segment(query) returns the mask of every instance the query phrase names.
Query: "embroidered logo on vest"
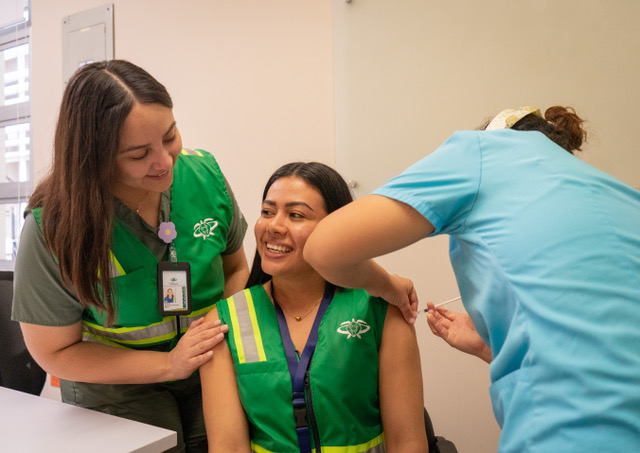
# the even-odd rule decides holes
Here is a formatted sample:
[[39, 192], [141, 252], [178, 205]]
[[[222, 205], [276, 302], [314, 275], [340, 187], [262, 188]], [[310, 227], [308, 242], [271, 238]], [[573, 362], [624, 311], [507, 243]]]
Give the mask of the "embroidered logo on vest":
[[194, 225], [194, 237], [202, 237], [204, 241], [208, 237], [215, 235], [214, 231], [218, 226], [218, 221], [208, 218], [201, 221]]
[[370, 330], [370, 326], [366, 322], [362, 320], [356, 320], [353, 318], [349, 321], [342, 322], [337, 330], [338, 333], [347, 335], [347, 339], [354, 337], [361, 339], [361, 335], [365, 333]]

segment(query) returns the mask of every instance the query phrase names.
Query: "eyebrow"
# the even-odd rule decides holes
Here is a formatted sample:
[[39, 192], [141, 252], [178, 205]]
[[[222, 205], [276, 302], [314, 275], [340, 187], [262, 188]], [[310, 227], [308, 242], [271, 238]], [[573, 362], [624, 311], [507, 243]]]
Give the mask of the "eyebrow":
[[[312, 211], [315, 211], [308, 204], [301, 201], [296, 201], [294, 202], [289, 202], [284, 205], [285, 207], [302, 206], [306, 207], [307, 208]], [[263, 203], [271, 206], [275, 206], [277, 204], [273, 201], [269, 200], [264, 200]]]
[[[127, 148], [122, 151], [122, 153], [125, 153], [133, 151], [144, 148], [150, 146], [150, 142], [146, 144], [138, 145], [134, 145]], [[176, 126], [176, 121], [174, 121], [170, 126], [167, 131], [163, 134], [163, 138], [167, 137], [175, 128]]]

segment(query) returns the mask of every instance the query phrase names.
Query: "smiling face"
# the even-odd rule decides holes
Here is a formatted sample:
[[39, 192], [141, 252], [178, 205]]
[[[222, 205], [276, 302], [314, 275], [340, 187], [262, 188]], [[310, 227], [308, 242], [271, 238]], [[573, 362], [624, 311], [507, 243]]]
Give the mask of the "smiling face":
[[307, 239], [320, 220], [327, 215], [324, 201], [319, 191], [300, 178], [293, 176], [280, 178], [272, 184], [262, 204], [261, 215], [254, 228], [257, 250], [261, 258], [263, 271], [273, 276], [299, 276], [305, 273], [316, 273], [303, 259], [303, 249]]
[[115, 196], [129, 202], [141, 199], [148, 191], [157, 192], [162, 192], [171, 186], [173, 178], [173, 167], [182, 148], [182, 141], [173, 116], [172, 110], [159, 104], [136, 104], [127, 117], [120, 131], [115, 173], [112, 191]]

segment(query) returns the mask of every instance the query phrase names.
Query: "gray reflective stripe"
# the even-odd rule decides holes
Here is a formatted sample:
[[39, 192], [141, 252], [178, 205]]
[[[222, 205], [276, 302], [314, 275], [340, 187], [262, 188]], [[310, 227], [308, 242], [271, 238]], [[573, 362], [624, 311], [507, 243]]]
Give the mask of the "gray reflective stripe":
[[237, 348], [239, 363], [247, 363], [263, 361], [265, 360], [259, 328], [252, 323], [252, 313], [255, 317], [255, 312], [253, 307], [250, 290], [246, 289], [231, 297], [229, 301], [230, 314], [233, 319], [235, 311], [235, 323], [232, 321], [237, 331], [234, 336], [237, 344], [239, 338], [243, 349]]
[[367, 452], [374, 453], [386, 453], [386, 445], [384, 442], [368, 450], [367, 451]]
[[207, 310], [207, 312], [199, 314], [200, 315], [185, 317], [181, 317], [181, 326], [184, 326], [185, 323], [188, 328], [191, 324], [197, 320], [206, 316], [209, 310]]
[[195, 150], [184, 148], [182, 150], [182, 154], [189, 155], [201, 155], [201, 153], [200, 153]]
[[120, 271], [120, 270], [111, 260], [110, 265], [110, 274], [111, 278], [117, 277], [122, 275]]
[[144, 327], [135, 328], [104, 328], [100, 326], [83, 322], [83, 331], [98, 337], [102, 337], [108, 339], [120, 342], [131, 343], [143, 342], [145, 343], [149, 342], [153, 339], [158, 339], [163, 342], [162, 337], [166, 337], [175, 332], [175, 322], [174, 318], [165, 318], [164, 322]]
[[[83, 332], [85, 341], [100, 341], [101, 338], [121, 343], [138, 344], [161, 342], [169, 340], [174, 337], [176, 326], [174, 317], [166, 317], [163, 322], [143, 327], [117, 328], [105, 328], [101, 326], [83, 321]], [[206, 312], [192, 316], [181, 318], [181, 325], [190, 326], [192, 322], [207, 315]]]

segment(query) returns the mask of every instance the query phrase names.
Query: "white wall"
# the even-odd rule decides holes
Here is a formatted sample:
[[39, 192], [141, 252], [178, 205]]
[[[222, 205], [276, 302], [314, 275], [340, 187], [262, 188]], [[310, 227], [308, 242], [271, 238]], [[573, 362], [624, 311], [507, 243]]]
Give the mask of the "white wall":
[[[316, 160], [335, 165], [335, 145], [333, 96], [332, 7], [329, 2], [285, 0], [184, 0], [179, 2], [166, 0], [114, 0], [115, 57], [129, 60], [145, 68], [168, 88], [174, 100], [174, 113], [186, 147], [203, 148], [214, 153], [231, 184], [250, 226], [245, 245], [248, 255], [253, 256], [254, 244], [252, 228], [258, 216], [260, 197], [267, 178], [280, 165], [293, 160]], [[64, 16], [105, 4], [104, 0], [32, 0], [33, 36], [33, 133], [35, 173], [39, 179], [50, 165], [52, 136], [63, 88], [62, 75], [61, 27]]]

